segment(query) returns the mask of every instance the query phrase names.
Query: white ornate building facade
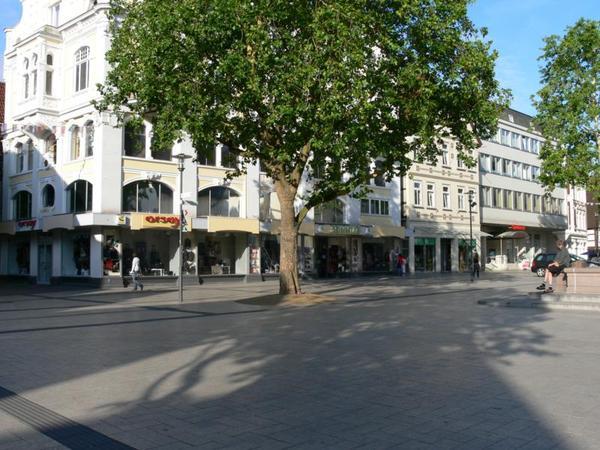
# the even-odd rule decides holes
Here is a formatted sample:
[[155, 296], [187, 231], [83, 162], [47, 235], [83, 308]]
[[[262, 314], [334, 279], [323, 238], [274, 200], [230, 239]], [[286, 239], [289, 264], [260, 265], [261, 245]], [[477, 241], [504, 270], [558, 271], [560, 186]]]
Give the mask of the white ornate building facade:
[[[152, 152], [150, 146], [152, 135], [151, 124], [119, 126], [111, 115], [97, 112], [91, 102], [99, 96], [95, 86], [103, 81], [108, 69], [104, 56], [110, 44], [107, 15], [109, 0], [22, 0], [23, 13], [20, 22], [6, 32], [4, 75], [6, 82], [6, 129], [1, 138], [4, 145], [3, 209], [0, 225], [0, 276], [21, 276], [41, 284], [76, 279], [103, 283], [128, 273], [133, 253], [139, 255], [147, 274], [170, 275], [179, 273], [178, 227], [180, 202], [184, 202], [184, 272], [193, 275], [241, 278], [278, 270], [278, 205], [270, 183], [258, 165], [250, 166], [244, 176], [225, 182], [226, 171], [237, 163], [226, 147], [218, 146], [213, 154], [193, 163], [188, 158], [181, 178], [172, 154], [196, 155], [190, 142], [177, 143], [171, 152]], [[389, 181], [373, 180], [373, 193], [363, 201], [345, 197], [310, 213], [301, 230], [299, 258], [303, 273], [326, 276], [388, 269], [388, 251], [400, 246], [405, 233], [400, 221], [400, 179]], [[179, 199], [180, 187], [185, 194], [184, 200]]]

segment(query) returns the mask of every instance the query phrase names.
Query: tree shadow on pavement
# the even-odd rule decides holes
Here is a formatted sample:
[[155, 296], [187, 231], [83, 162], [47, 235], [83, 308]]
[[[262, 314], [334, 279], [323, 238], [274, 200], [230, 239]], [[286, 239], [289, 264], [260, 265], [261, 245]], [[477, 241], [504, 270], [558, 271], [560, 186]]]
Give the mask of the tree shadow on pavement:
[[[555, 363], [563, 355], [549, 349], [552, 336], [543, 330], [548, 314], [537, 310], [503, 310], [474, 306], [477, 290], [465, 298], [463, 290], [443, 296], [392, 296], [375, 301], [381, 290], [356, 294], [350, 286], [340, 293], [340, 302], [305, 308], [277, 308], [252, 314], [200, 316], [191, 320], [143, 321], [144, 315], [169, 311], [122, 311], [130, 317], [129, 325], [108, 321], [106, 326], [25, 333], [15, 336], [0, 336], [0, 350], [14, 344], [24, 357], [45, 354], [41, 360], [25, 363], [1, 376], [2, 381], [18, 392], [62, 392], [77, 399], [78, 405], [62, 405], [61, 414], [81, 415], [88, 426], [134, 447], [214, 446], [254, 448], [316, 447], [419, 448], [570, 448], [562, 433], [556, 433], [552, 423], [502, 373], [524, 357]], [[19, 370], [38, 369], [37, 375], [18, 380]], [[507, 295], [517, 294], [509, 288], [503, 289]]]

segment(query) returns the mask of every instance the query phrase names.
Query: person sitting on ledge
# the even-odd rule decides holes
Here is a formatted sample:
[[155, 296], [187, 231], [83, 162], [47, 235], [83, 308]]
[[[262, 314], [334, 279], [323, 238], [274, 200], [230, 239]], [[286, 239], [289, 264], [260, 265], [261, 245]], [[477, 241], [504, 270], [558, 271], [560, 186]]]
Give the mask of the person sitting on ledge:
[[557, 240], [556, 245], [559, 251], [554, 261], [549, 264], [545, 272], [544, 281], [541, 285], [536, 288], [539, 290], [544, 290], [545, 293], [549, 293], [553, 292], [552, 281], [553, 283], [553, 278], [562, 273], [564, 269], [570, 265], [570, 255], [564, 244], [564, 240]]

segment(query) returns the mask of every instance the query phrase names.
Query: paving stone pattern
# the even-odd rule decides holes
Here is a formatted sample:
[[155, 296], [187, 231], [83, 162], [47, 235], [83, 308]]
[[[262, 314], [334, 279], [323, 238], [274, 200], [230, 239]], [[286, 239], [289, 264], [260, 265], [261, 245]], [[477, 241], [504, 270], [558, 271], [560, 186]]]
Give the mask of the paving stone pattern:
[[[336, 302], [308, 307], [267, 307], [238, 304], [234, 300], [270, 293], [276, 288], [274, 283], [205, 286], [186, 289], [186, 303], [177, 305], [177, 291], [163, 288], [135, 294], [121, 289], [99, 291], [58, 288], [2, 287], [0, 301], [0, 402], [0, 449], [105, 448], [106, 443], [142, 449], [289, 449], [379, 449], [595, 449], [600, 441], [600, 363], [598, 341], [600, 313], [488, 307], [476, 304], [478, 300], [521, 298], [539, 282], [530, 273], [487, 275], [473, 284], [463, 275], [440, 278], [375, 278], [305, 283], [305, 290], [336, 296]], [[60, 424], [76, 427], [84, 441], [61, 440]]]

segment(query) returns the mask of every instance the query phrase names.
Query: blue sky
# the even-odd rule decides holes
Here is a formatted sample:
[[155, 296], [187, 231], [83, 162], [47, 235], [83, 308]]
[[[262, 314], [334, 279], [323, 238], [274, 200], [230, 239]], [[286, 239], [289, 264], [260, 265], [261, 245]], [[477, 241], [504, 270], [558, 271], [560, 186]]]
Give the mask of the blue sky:
[[[513, 94], [512, 108], [530, 114], [535, 114], [529, 98], [539, 89], [539, 65], [537, 59], [541, 52], [543, 37], [552, 34], [563, 34], [566, 27], [573, 24], [581, 17], [600, 20], [600, 5], [598, 0], [477, 0], [470, 6], [470, 16], [477, 26], [489, 28], [488, 38], [493, 41], [493, 45], [500, 53], [497, 65], [497, 77], [503, 86], [512, 90]], [[0, 28], [12, 27], [18, 20], [21, 13], [19, 0], [0, 0]], [[0, 54], [4, 54], [4, 32], [0, 36]], [[0, 60], [0, 73], [3, 64]]]

